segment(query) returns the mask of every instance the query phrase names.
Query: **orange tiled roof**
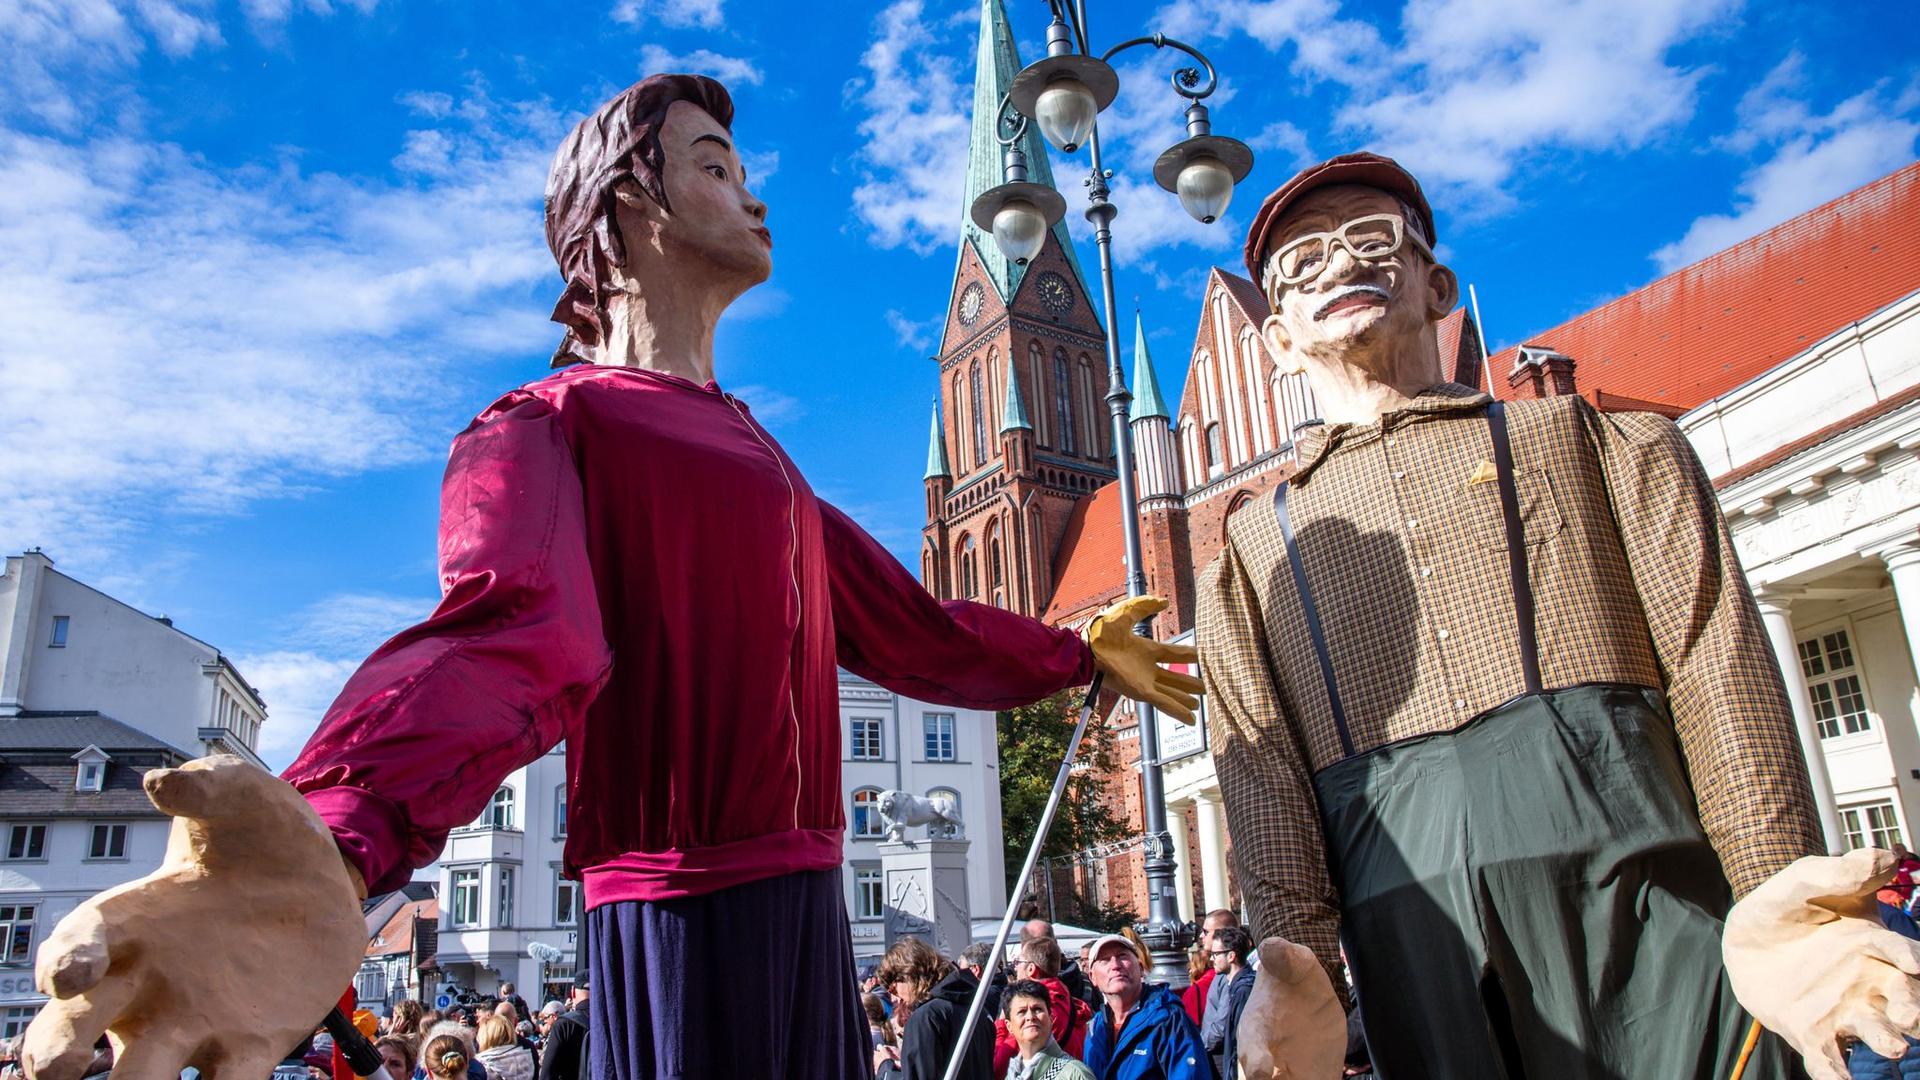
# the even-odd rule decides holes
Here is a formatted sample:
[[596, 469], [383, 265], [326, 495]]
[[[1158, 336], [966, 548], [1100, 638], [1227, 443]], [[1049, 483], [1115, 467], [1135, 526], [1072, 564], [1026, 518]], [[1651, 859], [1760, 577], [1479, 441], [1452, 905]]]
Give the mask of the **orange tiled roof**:
[[438, 913], [437, 899], [428, 898], [423, 900], [407, 902], [399, 909], [378, 932], [375, 939], [381, 944], [368, 943], [366, 951], [368, 956], [410, 953], [413, 947], [413, 933], [417, 918], [431, 924], [437, 923]]
[[1078, 617], [1121, 597], [1125, 582], [1125, 548], [1121, 526], [1118, 482], [1107, 483], [1075, 505], [1059, 546], [1053, 571], [1054, 593], [1042, 620], [1050, 625], [1072, 625]]
[[[1546, 331], [1528, 336], [1524, 343], [1547, 347], [1574, 359], [1577, 387], [1690, 409], [1754, 378], [1848, 324], [1920, 289], [1920, 166], [1918, 162]], [[1513, 369], [1517, 351], [1509, 347], [1492, 360], [1497, 394], [1510, 395], [1504, 376]]]

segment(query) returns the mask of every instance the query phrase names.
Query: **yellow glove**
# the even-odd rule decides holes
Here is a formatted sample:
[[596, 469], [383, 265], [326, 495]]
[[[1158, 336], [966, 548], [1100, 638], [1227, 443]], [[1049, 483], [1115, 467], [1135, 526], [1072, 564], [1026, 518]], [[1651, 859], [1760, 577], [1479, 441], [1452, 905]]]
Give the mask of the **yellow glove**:
[[1812, 1080], [1846, 1080], [1848, 1073], [1841, 1046], [1849, 1039], [1859, 1039], [1880, 1056], [1898, 1059], [1908, 1048], [1902, 1034], [1920, 1031], [1920, 948], [1913, 942], [1881, 926], [1873, 894], [1893, 875], [1898, 859], [1890, 852], [1861, 849], [1836, 857], [1806, 856], [1773, 875], [1730, 910], [1723, 934], [1723, 959], [1735, 997], [1748, 1012], [1802, 1055]]
[[1133, 625], [1166, 609], [1169, 602], [1153, 596], [1134, 596], [1105, 609], [1089, 623], [1086, 633], [1098, 669], [1105, 673], [1109, 688], [1190, 724], [1203, 687], [1199, 678], [1160, 667], [1165, 663], [1197, 663], [1197, 650], [1191, 646], [1164, 644], [1133, 634]]

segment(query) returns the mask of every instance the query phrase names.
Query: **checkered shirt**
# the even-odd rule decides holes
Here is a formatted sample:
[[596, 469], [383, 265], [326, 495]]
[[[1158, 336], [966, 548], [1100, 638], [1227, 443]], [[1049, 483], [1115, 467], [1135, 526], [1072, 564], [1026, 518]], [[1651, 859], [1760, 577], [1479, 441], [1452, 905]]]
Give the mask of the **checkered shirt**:
[[[1665, 689], [1705, 830], [1738, 896], [1800, 856], [1823, 851], [1811, 790], [1782, 680], [1708, 478], [1684, 436], [1670, 420], [1646, 413], [1601, 414], [1578, 396], [1509, 403], [1507, 413], [1537, 618], [1538, 650], [1545, 688], [1605, 681]], [[1483, 393], [1444, 383], [1370, 425], [1321, 425], [1302, 435], [1288, 506], [1357, 754], [1405, 738], [1450, 730], [1524, 692], [1503, 518]], [[1343, 755], [1271, 499], [1258, 499], [1231, 515], [1226, 546], [1198, 584], [1198, 640], [1214, 756], [1243, 890], [1257, 930], [1308, 945], [1337, 973], [1338, 900], [1328, 875], [1310, 776]]]

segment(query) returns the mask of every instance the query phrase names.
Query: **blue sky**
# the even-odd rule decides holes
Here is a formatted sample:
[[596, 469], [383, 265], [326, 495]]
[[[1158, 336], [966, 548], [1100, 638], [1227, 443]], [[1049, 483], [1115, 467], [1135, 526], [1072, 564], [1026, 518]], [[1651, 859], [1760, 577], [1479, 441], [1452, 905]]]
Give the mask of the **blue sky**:
[[[61, 567], [225, 649], [269, 697], [268, 759], [284, 764], [357, 660], [433, 603], [435, 494], [447, 444], [472, 414], [505, 389], [543, 375], [556, 332], [545, 320], [559, 285], [541, 236], [538, 203], [551, 148], [580, 114], [648, 71], [701, 70], [726, 80], [739, 104], [735, 128], [777, 232], [775, 276], [731, 311], [718, 339], [720, 378], [768, 420], [819, 491], [851, 512], [911, 566], [916, 561], [932, 350], [955, 258], [978, 1], [577, 0], [566, 3], [355, 0], [0, 0], [0, 549], [45, 548]], [[1170, 398], [1198, 320], [1198, 287], [1209, 265], [1234, 266], [1250, 208], [1303, 162], [1361, 146], [1395, 154], [1424, 179], [1439, 213], [1443, 257], [1479, 289], [1492, 345], [1508, 344], [1909, 162], [1920, 137], [1920, 30], [1902, 5], [1861, 5], [1837, 19], [1830, 4], [1687, 0], [1423, 0], [1402, 4], [1301, 0], [1089, 0], [1096, 44], [1159, 30], [1206, 48], [1223, 72], [1214, 125], [1254, 145], [1259, 161], [1223, 224], [1201, 228], [1152, 185], [1147, 165], [1178, 134], [1179, 104], [1163, 82], [1175, 59], [1143, 48], [1121, 57], [1122, 97], [1102, 121], [1115, 178], [1120, 296], [1138, 297]], [[1006, 0], [1026, 59], [1036, 56], [1048, 16], [1044, 0]], [[1086, 266], [1096, 266], [1078, 211], [1085, 162], [1054, 158]]]

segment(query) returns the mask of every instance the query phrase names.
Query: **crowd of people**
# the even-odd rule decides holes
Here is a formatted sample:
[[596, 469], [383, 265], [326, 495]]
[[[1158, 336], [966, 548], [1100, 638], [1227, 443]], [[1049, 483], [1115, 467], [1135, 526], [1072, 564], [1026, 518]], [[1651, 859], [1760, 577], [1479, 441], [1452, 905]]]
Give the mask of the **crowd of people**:
[[381, 1021], [375, 1045], [392, 1080], [583, 1080], [589, 1016], [589, 987], [583, 982], [575, 985], [566, 1004], [553, 999], [533, 1013], [511, 983], [503, 984], [498, 997], [484, 998], [474, 1005], [457, 1005], [443, 1012], [425, 1009], [420, 1002], [408, 1000], [397, 1003], [391, 1015]]
[[[960, 1080], [1233, 1080], [1234, 1032], [1252, 991], [1255, 977], [1255, 940], [1233, 911], [1222, 909], [1207, 914], [1191, 957], [1193, 981], [1181, 994], [1146, 978], [1153, 962], [1142, 940], [1129, 929], [1090, 940], [1073, 959], [1064, 954], [1050, 924], [1038, 918], [1027, 922], [999, 969], [986, 971], [991, 945], [975, 944], [950, 961], [920, 939], [900, 939], [863, 979], [863, 1000], [873, 1041], [874, 1080], [940, 1080], [957, 1047], [972, 998], [985, 981], [983, 1015], [962, 1052]], [[1369, 1076], [1363, 1041], [1350, 1057], [1349, 1077]]]

